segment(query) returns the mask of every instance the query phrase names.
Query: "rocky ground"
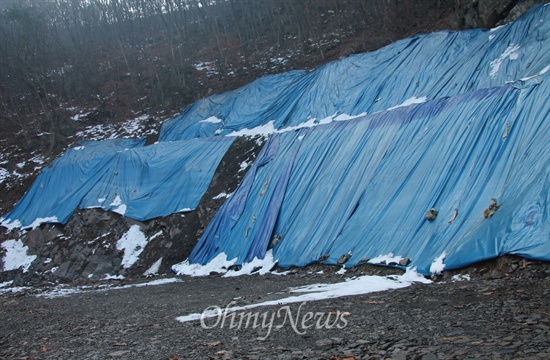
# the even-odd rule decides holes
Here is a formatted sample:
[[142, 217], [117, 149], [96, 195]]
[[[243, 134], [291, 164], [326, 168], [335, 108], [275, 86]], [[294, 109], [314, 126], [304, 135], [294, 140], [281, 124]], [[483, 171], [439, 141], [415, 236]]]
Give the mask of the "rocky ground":
[[[384, 274], [397, 271], [379, 267], [366, 267], [349, 270], [343, 275], [335, 273], [336, 268], [319, 266], [295, 270], [284, 276], [267, 274], [225, 278], [214, 275], [202, 278], [179, 278], [180, 282], [155, 286], [131, 287], [115, 290], [92, 290], [64, 297], [50, 298], [35, 296], [45, 289], [34, 288], [15, 293], [6, 293], [0, 296], [0, 359], [327, 359], [550, 359], [550, 263], [532, 261], [509, 256], [445, 274], [430, 284], [417, 284], [401, 289], [290, 305], [289, 311], [295, 319], [303, 320], [307, 313], [320, 313], [333, 316], [333, 324], [325, 323], [319, 328], [302, 328], [299, 321], [295, 327], [288, 321], [276, 329], [277, 319], [270, 333], [268, 327], [236, 326], [205, 321], [206, 328], [198, 321], [180, 323], [175, 317], [200, 312], [212, 304], [222, 308], [234, 300], [237, 306], [288, 297], [289, 287], [316, 283], [337, 282], [349, 277], [369, 273]], [[285, 308], [281, 305], [253, 309], [268, 318]], [[452, 281], [451, 276], [467, 274], [471, 280]]]

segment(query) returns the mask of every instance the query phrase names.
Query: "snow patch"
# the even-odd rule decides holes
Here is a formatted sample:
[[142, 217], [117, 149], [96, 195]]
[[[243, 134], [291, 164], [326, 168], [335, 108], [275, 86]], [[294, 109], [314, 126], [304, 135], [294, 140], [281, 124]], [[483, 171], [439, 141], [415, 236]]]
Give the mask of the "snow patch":
[[77, 132], [73, 137], [85, 139], [98, 140], [110, 139], [124, 137], [147, 137], [145, 136], [156, 134], [158, 130], [149, 128], [149, 126], [144, 126], [143, 121], [149, 121], [149, 115], [143, 115], [134, 119], [125, 121], [120, 123], [115, 126], [113, 124], [97, 125], [87, 127], [85, 130]]
[[392, 107], [388, 108], [387, 111], [390, 111], [401, 107], [405, 107], [410, 106], [415, 104], [419, 104], [423, 103], [427, 101], [427, 97], [418, 97], [414, 96], [410, 98], [409, 98], [399, 105]]
[[375, 264], [387, 264], [394, 263], [398, 264], [401, 260], [404, 260], [404, 258], [400, 256], [396, 256], [392, 253], [391, 252], [385, 255], [380, 255], [374, 258], [369, 260], [368, 263]]
[[116, 208], [112, 209], [112, 211], [121, 215], [124, 216], [126, 211], [127, 211], [127, 205], [123, 204]]
[[111, 207], [116, 206], [118, 206], [122, 204], [122, 200], [120, 196], [119, 195], [115, 195], [117, 196], [115, 197], [110, 205]]
[[105, 274], [105, 277], [101, 280], [123, 280], [125, 277], [122, 275], [115, 275]]
[[277, 263], [273, 256], [272, 249], [271, 249], [266, 252], [264, 259], [258, 259], [256, 256], [251, 262], [242, 264], [241, 269], [236, 271], [232, 270], [226, 272], [222, 277], [233, 277], [243, 275], [248, 275], [254, 273], [261, 275], [268, 273], [274, 268]]
[[150, 241], [158, 237], [162, 236], [163, 232], [161, 231], [159, 231], [153, 235], [149, 238], [149, 242]]
[[0, 289], [0, 294], [11, 293], [16, 293], [32, 289], [31, 287], [9, 287], [11, 288]]
[[5, 250], [5, 254], [3, 258], [3, 270], [6, 271], [22, 269], [23, 273], [26, 273], [34, 260], [36, 259], [37, 255], [27, 255], [28, 247], [24, 245], [21, 240], [7, 240], [1, 244], [2, 248]]
[[445, 266], [444, 261], [446, 257], [446, 252], [443, 252], [442, 254], [433, 261], [430, 267], [430, 273], [433, 275], [441, 274], [444, 270]]
[[92, 112], [87, 112], [89, 113], [83, 113], [77, 114], [72, 117], [71, 116], [71, 120], [76, 121], [80, 121], [81, 118], [84, 118], [90, 114]]
[[[305, 293], [302, 295], [297, 295], [270, 301], [242, 306], [231, 307], [227, 308], [228, 312], [242, 311], [264, 306], [280, 306], [287, 304], [322, 300], [348, 296], [365, 294], [393, 289], [403, 288], [409, 286], [415, 282], [428, 283], [432, 283], [416, 272], [416, 269], [409, 269], [406, 273], [400, 276], [363, 276], [355, 278], [347, 279], [343, 282], [328, 284], [316, 284], [300, 287], [290, 288], [288, 293]], [[175, 320], [182, 322], [194, 321], [203, 318], [215, 317], [219, 315], [219, 311], [211, 311], [213, 312], [196, 313], [178, 317]], [[219, 307], [225, 310], [225, 305]]]
[[143, 273], [144, 276], [153, 276], [158, 274], [163, 258], [161, 256], [150, 268]]
[[244, 136], [248, 136], [267, 135], [275, 133], [277, 131], [274, 126], [274, 122], [273, 120], [266, 123], [268, 124], [261, 125], [251, 129], [246, 128], [241, 130], [230, 133], [226, 136], [235, 137]]
[[40, 226], [41, 224], [46, 223], [57, 223], [59, 222], [57, 217], [55, 216], [50, 216], [52, 217], [39, 218], [35, 219], [30, 225], [22, 227], [23, 228], [25, 229], [32, 228], [33, 230]]
[[230, 260], [227, 259], [227, 255], [224, 253], [220, 253], [206, 265], [196, 264], [190, 264], [188, 260], [174, 265], [173, 264], [172, 269], [177, 275], [200, 276], [208, 276], [211, 272], [226, 273], [229, 267], [236, 263], [237, 258]]
[[345, 266], [342, 266], [341, 269], [336, 272], [336, 274], [341, 274], [341, 275], [346, 273], [346, 271]]
[[113, 290], [118, 290], [131, 288], [138, 287], [153, 286], [169, 284], [182, 282], [182, 280], [177, 278], [166, 278], [164, 279], [159, 279], [144, 283], [126, 285], [122, 286], [102, 285], [101, 284], [98, 290], [95, 286], [86, 286], [75, 288], [67, 288], [62, 285], [50, 291], [46, 292], [36, 295], [36, 297], [40, 297], [52, 299], [53, 298], [64, 297], [72, 295], [93, 292], [103, 292]]
[[139, 256], [144, 249], [148, 242], [146, 237], [143, 233], [138, 225], [132, 225], [128, 231], [123, 236], [119, 241], [118, 239], [116, 246], [119, 251], [124, 251], [124, 254], [121, 265], [125, 268], [131, 267], [139, 258]]
[[[246, 161], [243, 161], [240, 165], [240, 169], [237, 171], [240, 172], [246, 170], [250, 165], [250, 163]], [[0, 182], [1, 184], [1, 180]]]
[[224, 192], [221, 193], [212, 198], [213, 199], [215, 200], [224, 198], [228, 198], [233, 194], [228, 194]]
[[124, 216], [127, 209], [127, 206], [121, 202], [123, 201], [119, 195], [115, 195], [117, 196], [115, 197], [110, 205], [110, 207], [115, 207], [111, 209], [113, 210], [112, 211], [121, 215]]
[[460, 274], [456, 274], [458, 275], [454, 275], [451, 279], [451, 281], [455, 282], [464, 281], [470, 281], [470, 279], [471, 279], [469, 274], [462, 275]]
[[[242, 130], [232, 132], [226, 135], [231, 137], [246, 136], [257, 136], [259, 135], [266, 136], [277, 133], [282, 133], [294, 131], [301, 129], [314, 127], [328, 124], [334, 121], [347, 121], [367, 115], [365, 112], [358, 115], [338, 114], [340, 115], [335, 114], [320, 120], [315, 118], [311, 118], [303, 122], [296, 126], [291, 126], [280, 129], [275, 128], [273, 120], [264, 125], [260, 125], [251, 129], [246, 128]], [[416, 99], [417, 103], [426, 101], [425, 97]], [[402, 106], [409, 106], [407, 105], [399, 105]], [[410, 99], [408, 100], [415, 101]]]
[[1, 283], [0, 284], [0, 288], [2, 288], [10, 286], [13, 282], [13, 280], [9, 281]]
[[[335, 121], [347, 121], [355, 119], [359, 117], [366, 116], [367, 114], [368, 113], [364, 112], [358, 115], [349, 115], [344, 113], [332, 118]], [[330, 122], [327, 122], [329, 118], [325, 118], [318, 123], [321, 124], [325, 124]]]
[[229, 260], [224, 252], [219, 254], [206, 265], [196, 264], [190, 264], [188, 260], [172, 266], [172, 270], [178, 275], [199, 276], [207, 276], [213, 273], [223, 274], [223, 277], [232, 277], [253, 274], [258, 274], [263, 275], [270, 272], [278, 262], [273, 256], [272, 250], [270, 248], [266, 253], [263, 259], [254, 258], [251, 262], [242, 264], [239, 270], [229, 270], [229, 268], [235, 264], [238, 259], [236, 258]]
[[0, 184], [1, 184], [9, 177], [10, 173], [6, 169], [2, 168], [0, 168]]
[[200, 121], [198, 122], [207, 123], [214, 123], [214, 124], [218, 123], [222, 123], [223, 121], [215, 116], [211, 116], [208, 118]]
[[501, 25], [494, 28], [492, 28], [488, 31], [490, 32], [494, 32], [506, 26], [507, 25]]
[[492, 77], [496, 77], [497, 74], [503, 61], [507, 58], [511, 60], [516, 60], [519, 58], [519, 54], [516, 52], [520, 49], [520, 45], [515, 45], [511, 44], [513, 45], [509, 45], [507, 49], [496, 59], [490, 62], [490, 71], [489, 75]]
[[216, 68], [211, 66], [212, 62], [199, 62], [201, 63], [194, 64], [195, 69], [199, 71], [205, 70], [210, 71], [211, 71]]

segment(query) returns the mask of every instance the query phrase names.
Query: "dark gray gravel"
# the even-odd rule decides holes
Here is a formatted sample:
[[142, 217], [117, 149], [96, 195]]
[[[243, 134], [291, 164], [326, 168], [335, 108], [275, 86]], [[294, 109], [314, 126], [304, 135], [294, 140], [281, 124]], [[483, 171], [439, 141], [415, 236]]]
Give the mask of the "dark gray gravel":
[[[504, 264], [472, 267], [461, 272], [471, 274], [472, 281], [450, 282], [450, 274], [430, 285], [417, 284], [403, 289], [365, 295], [310, 302], [302, 305], [300, 311], [344, 316], [347, 322], [343, 328], [307, 329], [304, 334], [297, 334], [289, 322], [267, 335], [267, 328], [247, 326], [231, 329], [228, 325], [204, 329], [199, 321], [181, 323], [175, 320], [178, 316], [201, 312], [209, 305], [225, 306], [233, 300], [242, 305], [285, 297], [289, 287], [315, 283], [340, 281], [354, 274], [349, 272], [342, 276], [334, 274], [337, 269], [326, 269], [323, 275], [316, 274], [317, 269], [305, 269], [286, 276], [269, 275], [222, 278], [215, 276], [204, 278], [182, 278], [180, 283], [105, 291], [94, 291], [51, 299], [35, 296], [36, 290], [0, 296], [0, 358], [7, 359], [338, 359], [550, 359], [550, 264], [513, 259]], [[268, 315], [277, 313], [283, 306], [260, 307], [254, 310]], [[299, 303], [290, 306], [291, 312], [297, 316]]]

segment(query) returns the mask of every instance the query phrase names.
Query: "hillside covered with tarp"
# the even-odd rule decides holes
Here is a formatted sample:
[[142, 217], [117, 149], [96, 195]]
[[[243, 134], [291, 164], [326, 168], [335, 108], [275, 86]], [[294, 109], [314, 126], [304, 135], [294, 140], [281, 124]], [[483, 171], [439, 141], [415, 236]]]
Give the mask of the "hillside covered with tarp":
[[[237, 90], [200, 100], [163, 125], [158, 143], [143, 147], [143, 141], [124, 140], [89, 143], [68, 151], [42, 173], [24, 197], [1, 221], [5, 227], [34, 227], [43, 222], [65, 222], [76, 208], [103, 208], [141, 221], [195, 208], [207, 188], [215, 170], [236, 135], [264, 134], [270, 138], [234, 194], [229, 198], [211, 222], [189, 258], [189, 263], [205, 264], [222, 255], [238, 266], [264, 256], [270, 248], [281, 266], [303, 266], [316, 261], [349, 266], [365, 262], [416, 267], [426, 275], [441, 265], [453, 268], [508, 253], [550, 261], [550, 153], [549, 144], [550, 6], [540, 5], [512, 24], [490, 30], [434, 33], [407, 38], [375, 52], [354, 55], [311, 71], [299, 71], [267, 76]], [[424, 215], [432, 208], [430, 219]]]
[[137, 220], [145, 220], [180, 212], [194, 210], [208, 186], [219, 162], [233, 141], [233, 138], [225, 137], [212, 138], [158, 143], [144, 147], [145, 140], [114, 139], [110, 140], [84, 142], [79, 146], [70, 150], [54, 161], [53, 165], [42, 172], [29, 190], [15, 208], [2, 219], [2, 225], [9, 227], [35, 227], [43, 223], [65, 223], [77, 208], [100, 208], [113, 211]]
[[[409, 264], [416, 266], [421, 273], [428, 274], [434, 258], [441, 258], [448, 267], [455, 268], [477, 261], [509, 253], [537, 259], [550, 259], [550, 223], [548, 219], [548, 189], [550, 182], [549, 125], [550, 107], [548, 103], [549, 80], [540, 84], [519, 89], [511, 86], [487, 89], [358, 118], [354, 120], [279, 134], [272, 136], [239, 188], [220, 210], [190, 257], [190, 262], [206, 263], [221, 253], [239, 264], [263, 257], [270, 246], [281, 267], [302, 266], [319, 260], [331, 264], [341, 263], [348, 256], [346, 267], [363, 262]], [[437, 209], [438, 216], [430, 220], [425, 218], [426, 210]], [[497, 203], [494, 214], [484, 215], [484, 211], [493, 203], [493, 197]], [[460, 117], [467, 121], [453, 121]]]
[[399, 41], [377, 51], [354, 55], [325, 65], [312, 71], [294, 71], [282, 74], [266, 76], [234, 91], [212, 96], [196, 102], [179, 115], [164, 123], [160, 136], [162, 141], [231, 134], [242, 134], [251, 133], [243, 130], [261, 127], [269, 129], [285, 129], [310, 124], [327, 122], [345, 115], [370, 114], [402, 105], [458, 95], [478, 90], [500, 86], [508, 82], [535, 75], [550, 64], [548, 6], [540, 6], [532, 9], [521, 18], [513, 23], [490, 30], [474, 30], [458, 32], [445, 31], [415, 36]]
[[[419, 272], [427, 274], [443, 268], [456, 268], [504, 254], [515, 254], [536, 259], [550, 260], [549, 186], [550, 182], [550, 104], [550, 49], [548, 21], [549, 6], [535, 8], [515, 23], [494, 30], [431, 34], [404, 40], [376, 52], [354, 56], [311, 72], [285, 74], [280, 85], [273, 76], [234, 92], [203, 100], [166, 125], [164, 136], [184, 136], [198, 131], [193, 116], [219, 118], [217, 131], [222, 134], [249, 128], [274, 133], [236, 192], [222, 207], [187, 262], [205, 264], [221, 256], [234, 266], [263, 258], [269, 248], [281, 267], [303, 266], [316, 261], [349, 266], [366, 263], [416, 266]], [[355, 115], [355, 119], [343, 122], [341, 114]], [[275, 81], [274, 92], [282, 92], [276, 96], [269, 92], [271, 81]], [[425, 215], [431, 208], [438, 213], [434, 219]], [[241, 105], [245, 96], [257, 100]], [[258, 101], [273, 97], [275, 101]]]

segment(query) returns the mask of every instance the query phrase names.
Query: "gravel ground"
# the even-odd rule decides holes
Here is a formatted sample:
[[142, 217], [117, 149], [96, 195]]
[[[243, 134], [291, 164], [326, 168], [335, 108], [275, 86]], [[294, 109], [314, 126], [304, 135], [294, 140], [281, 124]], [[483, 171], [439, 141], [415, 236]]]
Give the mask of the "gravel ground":
[[[336, 274], [336, 268], [324, 268], [324, 274], [317, 274], [318, 268], [301, 269], [284, 276], [256, 275], [227, 278], [212, 276], [201, 278], [179, 277], [177, 283], [110, 290], [94, 290], [56, 298], [36, 297], [37, 289], [0, 295], [0, 358], [7, 359], [422, 359], [550, 359], [550, 263], [509, 258], [505, 261], [463, 269], [460, 274], [470, 274], [470, 281], [449, 281], [457, 272], [446, 274], [432, 284], [417, 284], [401, 289], [290, 305], [289, 311], [283, 305], [255, 308], [254, 312], [269, 318], [282, 310], [299, 320], [294, 328], [289, 321], [279, 328], [244, 326], [230, 328], [229, 323], [215, 326], [215, 318], [204, 321], [208, 328], [204, 328], [199, 321], [180, 323], [176, 317], [193, 313], [200, 313], [208, 306], [216, 305], [223, 308], [232, 301], [244, 305], [279, 299], [288, 296], [288, 288], [307, 284], [337, 282], [364, 272]], [[322, 313], [325, 317], [332, 316], [332, 323], [322, 323], [319, 329], [299, 326], [308, 313]], [[126, 284], [136, 283], [126, 279]]]

